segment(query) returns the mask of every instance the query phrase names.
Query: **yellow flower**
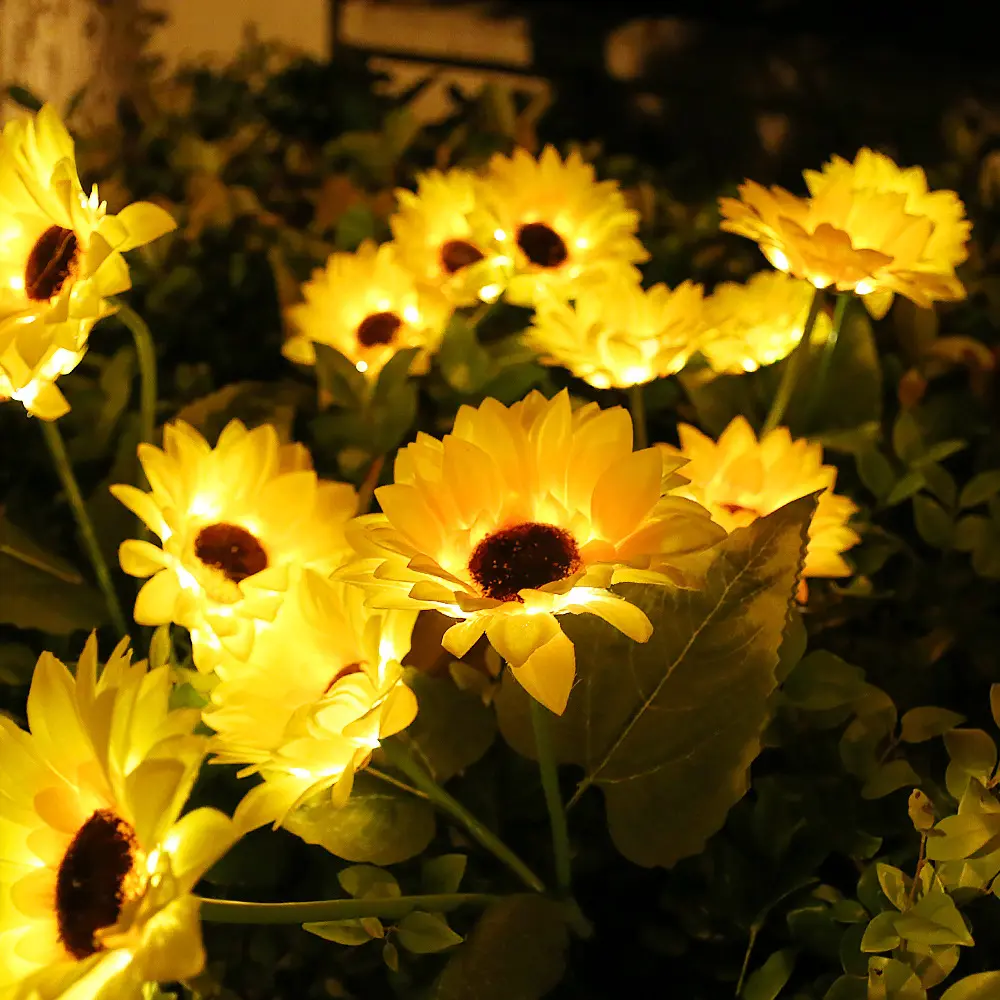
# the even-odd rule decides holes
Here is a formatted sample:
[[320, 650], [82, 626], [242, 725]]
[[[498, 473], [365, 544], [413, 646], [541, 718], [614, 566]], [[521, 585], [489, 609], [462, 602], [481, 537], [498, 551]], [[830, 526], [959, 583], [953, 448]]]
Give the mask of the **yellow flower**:
[[[719, 285], [705, 301], [705, 316], [707, 331], [699, 348], [713, 372], [739, 374], [785, 359], [801, 339], [814, 292], [812, 286], [779, 271], [765, 271], [752, 275], [745, 284], [726, 282]], [[812, 343], [821, 343], [828, 337], [831, 324], [828, 316], [822, 311], [817, 317], [812, 336]]]
[[288, 597], [272, 628], [260, 637], [247, 669], [215, 686], [211, 706], [203, 720], [217, 731], [212, 743], [215, 762], [249, 765], [239, 774], [260, 773], [264, 780], [247, 794], [234, 815], [238, 826], [245, 831], [271, 821], [277, 826], [296, 805], [328, 788], [335, 804], [342, 804], [349, 796], [356, 770], [364, 767], [381, 739], [403, 730], [413, 721], [418, 706], [411, 690], [402, 681], [401, 659], [408, 653], [416, 611], [372, 611], [364, 608], [364, 594], [359, 588], [326, 580], [315, 572], [305, 571], [294, 595]]
[[672, 291], [661, 283], [646, 291], [626, 278], [582, 290], [574, 305], [548, 298], [539, 303], [532, 326], [524, 334], [527, 344], [539, 352], [544, 363], [561, 365], [599, 389], [629, 387], [680, 371], [697, 348], [703, 331], [702, 288], [687, 280]]
[[138, 455], [152, 490], [148, 493], [128, 485], [114, 485], [111, 492], [160, 538], [162, 547], [138, 539], [123, 541], [119, 552], [122, 569], [132, 576], [149, 577], [136, 598], [134, 616], [138, 624], [153, 625], [174, 622], [190, 630], [195, 663], [203, 672], [237, 666], [247, 661], [258, 633], [274, 619], [297, 573], [306, 565], [329, 573], [347, 553], [343, 528], [356, 509], [356, 494], [349, 485], [318, 480], [304, 446], [280, 444], [274, 427], [266, 424], [249, 431], [236, 419], [223, 430], [214, 449], [191, 427], [180, 420], [164, 427], [164, 450], [143, 443]]
[[[639, 276], [634, 264], [647, 260], [649, 255], [635, 235], [639, 221], [638, 213], [629, 209], [616, 181], [596, 182], [593, 168], [574, 151], [563, 162], [553, 147], [546, 147], [537, 161], [523, 149], [516, 149], [511, 157], [494, 154], [484, 178], [480, 207], [473, 215], [474, 230], [496, 258], [496, 263], [507, 267], [511, 273], [506, 292], [508, 300], [519, 305], [535, 305], [548, 296], [564, 299], [575, 298], [583, 287], [602, 279], [621, 277], [637, 283]], [[496, 298], [504, 289], [482, 290], [482, 299]]]
[[282, 353], [291, 360], [303, 364], [315, 364], [314, 342], [334, 347], [354, 363], [359, 371], [374, 379], [392, 356], [400, 349], [416, 347], [421, 349], [410, 368], [413, 373], [423, 373], [429, 367], [429, 355], [436, 351], [452, 311], [443, 297], [420, 286], [415, 276], [397, 261], [394, 246], [365, 241], [355, 253], [334, 253], [303, 287], [304, 302], [290, 307], [286, 316], [296, 332], [286, 340]]
[[632, 453], [632, 419], [622, 407], [601, 410], [594, 402], [572, 412], [566, 391], [549, 401], [536, 392], [508, 408], [493, 399], [459, 410], [453, 432], [439, 440], [423, 434], [396, 455], [394, 483], [375, 491], [384, 513], [356, 518], [348, 532], [361, 558], [337, 575], [368, 588], [371, 607], [432, 608], [460, 620], [444, 634], [443, 646], [461, 658], [484, 633], [532, 696], [558, 714], [564, 710], [575, 675], [575, 654], [556, 617], [566, 613], [595, 613], [637, 641], [647, 641], [653, 628], [642, 611], [607, 589], [614, 582], [666, 583], [681, 578], [678, 564], [689, 554], [714, 544], [723, 534], [699, 505], [666, 493], [684, 481], [671, 474], [682, 462], [664, 459], [656, 448]]
[[690, 425], [679, 424], [680, 449], [660, 444], [666, 454], [688, 459], [682, 473], [691, 482], [677, 491], [707, 508], [715, 521], [730, 533], [798, 498], [823, 489], [810, 528], [803, 575], [815, 577], [843, 577], [852, 572], [842, 553], [861, 540], [847, 523], [858, 507], [848, 498], [833, 492], [837, 473], [835, 467], [822, 464], [822, 446], [804, 439], [792, 440], [787, 428], [778, 427], [758, 441], [745, 417], [735, 417], [715, 442]]
[[13, 397], [42, 418], [53, 419], [69, 409], [63, 396], [51, 383], [74, 368], [84, 354], [89, 333], [94, 323], [115, 310], [106, 298], [130, 288], [129, 268], [121, 254], [151, 241], [175, 228], [174, 220], [161, 208], [142, 202], [130, 205], [116, 215], [108, 215], [94, 187], [89, 196], [84, 193], [77, 174], [73, 142], [55, 111], [47, 104], [34, 118], [14, 119], [0, 133], [0, 398]]
[[197, 976], [204, 964], [197, 899], [189, 894], [204, 873], [236, 839], [233, 821], [214, 809], [200, 808], [178, 819], [202, 762], [207, 739], [192, 734], [198, 711], [168, 711], [169, 667], [148, 671], [144, 663], [131, 664], [126, 639], [121, 642], [98, 679], [96, 638], [90, 637], [74, 676], [49, 653], [37, 662], [28, 701], [29, 734], [0, 714], [0, 996], [50, 1000], [71, 996], [80, 1000], [140, 1000], [143, 983]]
[[953, 190], [929, 191], [923, 168], [901, 169], [884, 154], [861, 148], [852, 164], [836, 156], [819, 171], [803, 172], [811, 197], [802, 199], [777, 186], [767, 189], [749, 180], [740, 186], [741, 199], [721, 198], [722, 228], [755, 240], [774, 267], [811, 282], [817, 288], [833, 287], [863, 296], [875, 316], [885, 314], [896, 292], [927, 308], [937, 301], [963, 300], [966, 293], [954, 267], [967, 258], [966, 242], [972, 226], [964, 218], [964, 206]]
[[479, 180], [471, 171], [453, 169], [445, 173], [433, 170], [418, 176], [416, 193], [403, 189], [395, 191], [400, 209], [390, 220], [398, 261], [427, 286], [440, 290], [451, 303], [458, 305], [474, 304], [480, 297], [482, 290], [505, 282], [502, 269], [484, 251], [473, 234], [469, 219], [478, 202]]

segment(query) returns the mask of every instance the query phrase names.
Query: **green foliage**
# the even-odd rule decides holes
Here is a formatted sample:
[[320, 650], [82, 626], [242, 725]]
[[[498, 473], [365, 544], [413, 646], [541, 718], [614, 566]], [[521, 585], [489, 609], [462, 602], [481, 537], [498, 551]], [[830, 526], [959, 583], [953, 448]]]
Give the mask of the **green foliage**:
[[[612, 840], [627, 858], [644, 866], [669, 865], [701, 848], [706, 838], [718, 829], [731, 805], [745, 793], [747, 768], [760, 749], [760, 733], [766, 721], [768, 697], [774, 689], [777, 652], [797, 578], [805, 530], [815, 501], [804, 497], [722, 541], [698, 591], [622, 586], [621, 593], [647, 613], [655, 628], [648, 643], [637, 645], [604, 624], [584, 619], [566, 627], [578, 650], [576, 690], [567, 711], [551, 725], [558, 759], [582, 765], [585, 773], [577, 794], [593, 783], [603, 790]], [[501, 732], [517, 750], [533, 756], [533, 739], [527, 717], [529, 696], [508, 678], [496, 701]], [[671, 725], [665, 733], [661, 719], [666, 711]]]

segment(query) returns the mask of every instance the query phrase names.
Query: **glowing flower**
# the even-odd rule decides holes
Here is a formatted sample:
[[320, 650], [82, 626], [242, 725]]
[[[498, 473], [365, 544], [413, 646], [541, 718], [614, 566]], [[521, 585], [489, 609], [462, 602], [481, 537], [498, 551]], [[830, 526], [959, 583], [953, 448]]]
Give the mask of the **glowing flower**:
[[191, 734], [199, 718], [196, 711], [168, 712], [169, 667], [147, 671], [144, 663], [131, 664], [126, 639], [121, 642], [98, 679], [96, 638], [90, 637], [74, 676], [50, 654], [43, 654], [36, 665], [28, 701], [29, 734], [0, 714], [0, 996], [52, 1000], [70, 996], [84, 1000], [139, 1000], [145, 982], [177, 980], [199, 974], [204, 964], [197, 899], [189, 894], [202, 875], [228, 848], [236, 837], [232, 820], [211, 808], [196, 809], [178, 820], [203, 758], [207, 739]]
[[532, 327], [524, 334], [527, 344], [539, 352], [544, 363], [561, 365], [599, 389], [629, 387], [680, 371], [698, 346], [703, 329], [702, 287], [686, 280], [673, 291], [661, 284], [646, 291], [629, 280], [619, 280], [583, 290], [573, 305], [553, 299], [543, 300], [538, 306]]
[[[473, 215], [474, 228], [499, 263], [512, 271], [506, 292], [511, 303], [533, 306], [548, 296], [565, 299], [575, 298], [581, 289], [594, 282], [619, 276], [637, 283], [639, 275], [633, 264], [647, 260], [649, 255], [635, 235], [639, 214], [628, 207], [616, 181], [596, 182], [593, 168], [574, 151], [564, 162], [552, 147], [546, 147], [538, 161], [520, 148], [510, 158], [497, 154], [491, 159], [483, 185], [480, 208]], [[481, 298], [495, 298], [503, 290], [498, 287], [491, 295], [484, 288]]]
[[556, 617], [566, 613], [595, 613], [637, 641], [647, 641], [653, 628], [642, 611], [607, 589], [614, 582], [666, 583], [682, 579], [679, 564], [685, 556], [714, 544], [722, 534], [704, 509], [686, 499], [664, 495], [684, 481], [671, 473], [683, 462], [665, 459], [656, 448], [632, 453], [632, 421], [626, 410], [589, 404], [573, 412], [566, 391], [549, 401], [536, 392], [508, 408], [493, 399], [459, 410], [453, 432], [440, 441], [423, 434], [396, 455], [395, 483], [375, 491], [384, 512], [355, 519], [349, 533], [361, 559], [338, 574], [367, 588], [372, 607], [432, 608], [461, 621], [445, 632], [443, 647], [461, 658], [484, 633], [531, 695], [558, 714], [564, 710], [575, 673], [575, 654]]
[[190, 630], [196, 666], [204, 672], [246, 663], [258, 633], [273, 621], [298, 571], [307, 566], [328, 572], [338, 565], [347, 550], [342, 528], [356, 509], [356, 494], [350, 485], [317, 480], [308, 453], [302, 445], [280, 445], [274, 426], [265, 425], [249, 430], [235, 419], [223, 430], [214, 449], [191, 427], [180, 420], [164, 427], [164, 450], [145, 444], [139, 446], [139, 457], [152, 491], [147, 493], [128, 485], [114, 485], [111, 492], [161, 538], [162, 548], [143, 540], [127, 540], [119, 547], [122, 570], [136, 577], [150, 577], [138, 594], [133, 615], [139, 624], [152, 625], [174, 622]]
[[839, 291], [853, 291], [864, 297], [874, 315], [884, 315], [896, 292], [927, 308], [936, 301], [963, 300], [966, 291], [955, 273], [955, 266], [967, 258], [966, 242], [972, 226], [964, 219], [964, 206], [954, 191], [929, 191], [924, 171], [918, 167], [901, 169], [885, 155], [862, 148], [852, 164], [835, 155], [821, 172], [804, 171], [810, 198], [800, 198], [779, 187], [766, 188], [749, 180], [740, 186], [741, 199], [720, 198], [723, 229], [754, 239], [773, 266], [822, 288], [832, 285]]
[[728, 531], [745, 526], [798, 498], [823, 490], [810, 526], [803, 575], [814, 577], [843, 577], [852, 573], [842, 553], [861, 540], [847, 523], [858, 507], [848, 498], [833, 492], [838, 471], [832, 466], [822, 464], [822, 446], [804, 439], [792, 440], [788, 429], [782, 426], [766, 434], [759, 442], [745, 417], [736, 417], [715, 442], [690, 425], [679, 424], [680, 449], [660, 444], [666, 454], [688, 459], [682, 473], [690, 482], [677, 491], [707, 508], [716, 522]]
[[505, 280], [502, 269], [481, 248], [472, 232], [469, 217], [477, 205], [479, 182], [475, 175], [465, 170], [453, 169], [445, 173], [433, 170], [418, 176], [416, 193], [404, 189], [396, 190], [400, 210], [390, 219], [397, 259], [423, 283], [441, 291], [449, 301], [457, 305], [468, 305], [476, 302], [484, 288], [501, 287]]
[[444, 298], [419, 285], [415, 276], [398, 262], [393, 244], [377, 245], [367, 240], [353, 253], [334, 253], [303, 287], [304, 302], [293, 306], [287, 312], [288, 320], [297, 332], [285, 341], [283, 352], [291, 361], [304, 364], [315, 364], [314, 343], [322, 343], [334, 348], [354, 362], [358, 370], [373, 379], [398, 349], [414, 347], [421, 348], [410, 369], [415, 373], [427, 371], [430, 356], [438, 347], [451, 312]]
[[234, 816], [241, 829], [252, 829], [266, 822], [280, 823], [296, 805], [328, 788], [335, 803], [342, 804], [349, 796], [356, 770], [365, 766], [381, 739], [403, 730], [413, 721], [418, 706], [411, 690], [402, 681], [401, 659], [408, 653], [416, 611], [372, 611], [365, 608], [361, 589], [327, 580], [306, 570], [294, 596], [287, 599], [272, 628], [259, 638], [249, 668], [215, 686], [212, 695], [213, 706], [203, 717], [217, 734], [212, 742], [215, 762], [245, 764], [240, 776], [259, 772], [265, 780], [247, 794]]
[[176, 227], [167, 212], [149, 203], [134, 203], [115, 215], [108, 215], [95, 187], [88, 197], [83, 191], [77, 173], [73, 142], [52, 106], [44, 106], [34, 118], [11, 120], [0, 135], [0, 398], [18, 398], [30, 412], [51, 420], [68, 410], [64, 397], [51, 383], [74, 368], [85, 352], [88, 335], [95, 321], [115, 311], [106, 298], [130, 288], [129, 269], [121, 254], [151, 241]]
[[[700, 345], [700, 350], [715, 373], [743, 373], [779, 361], [787, 356], [801, 339], [814, 292], [812, 286], [779, 271], [765, 271], [753, 275], [745, 284], [726, 282], [719, 285], [705, 301], [706, 334]], [[820, 311], [812, 333], [812, 343], [821, 343], [828, 337], [831, 324], [828, 316]]]

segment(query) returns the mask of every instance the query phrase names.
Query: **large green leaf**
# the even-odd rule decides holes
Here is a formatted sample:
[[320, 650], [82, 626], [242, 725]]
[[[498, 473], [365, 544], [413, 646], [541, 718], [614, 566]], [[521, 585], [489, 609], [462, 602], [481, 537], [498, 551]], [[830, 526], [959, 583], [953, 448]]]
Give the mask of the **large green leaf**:
[[496, 725], [494, 714], [477, 695], [459, 689], [448, 675], [438, 679], [410, 667], [406, 674], [406, 682], [416, 695], [419, 706], [417, 717], [406, 732], [412, 747], [438, 782], [442, 784], [481, 758], [495, 739]]
[[[611, 835], [620, 852], [638, 865], [669, 865], [700, 850], [706, 839], [721, 826], [729, 809], [746, 792], [748, 767], [760, 750], [760, 736], [768, 717], [768, 699], [774, 688], [778, 652], [801, 565], [803, 545], [815, 500], [807, 496], [728, 536], [719, 546], [701, 588], [690, 590], [631, 585], [615, 589], [646, 612], [655, 628], [647, 644], [637, 644], [590, 615], [561, 619], [577, 650], [577, 681], [564, 715], [550, 721], [559, 760], [580, 765], [585, 775], [578, 792], [595, 783], [604, 793]], [[496, 701], [501, 731], [516, 750], [535, 756], [527, 694], [507, 675]]]
[[564, 972], [568, 934], [561, 907], [558, 903], [537, 895], [513, 895], [500, 900], [486, 910], [465, 944], [460, 947], [439, 978], [430, 996], [434, 1000], [538, 1000], [556, 987]]
[[307, 842], [322, 846], [334, 854], [348, 861], [378, 865], [394, 864], [416, 856], [427, 847], [435, 833], [435, 820], [432, 807], [424, 800], [362, 772], [357, 776], [351, 796], [343, 806], [334, 806], [327, 796], [321, 796], [292, 813], [283, 822], [283, 826]]

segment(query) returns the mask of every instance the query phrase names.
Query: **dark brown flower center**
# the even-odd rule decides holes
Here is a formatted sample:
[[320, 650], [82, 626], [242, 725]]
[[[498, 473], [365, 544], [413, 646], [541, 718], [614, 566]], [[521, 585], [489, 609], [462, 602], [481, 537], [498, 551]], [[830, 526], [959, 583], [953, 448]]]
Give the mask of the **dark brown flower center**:
[[195, 542], [195, 554], [201, 562], [223, 572], [230, 581], [237, 583], [267, 568], [268, 562], [267, 553], [257, 538], [243, 527], [226, 523], [217, 523], [203, 528], [199, 533]]
[[79, 249], [76, 234], [71, 230], [51, 225], [39, 238], [29, 254], [25, 268], [25, 294], [32, 301], [47, 301], [57, 294], [75, 269]]
[[367, 347], [390, 344], [402, 323], [401, 319], [395, 314], [391, 312], [380, 312], [366, 317], [357, 328], [357, 339], [362, 346]]
[[521, 601], [519, 591], [523, 589], [536, 589], [565, 578], [578, 570], [581, 564], [578, 547], [572, 536], [564, 530], [553, 525], [531, 522], [503, 529], [484, 538], [476, 547], [469, 562], [470, 574], [485, 596], [498, 601]]
[[449, 274], [453, 274], [466, 267], [476, 263], [484, 259], [484, 255], [475, 245], [463, 240], [449, 240], [441, 246], [441, 260], [444, 270]]
[[129, 878], [133, 872], [138, 844], [132, 826], [107, 808], [93, 813], [76, 834], [60, 865], [57, 876], [55, 898], [60, 940], [70, 955], [79, 961], [102, 950], [95, 938], [97, 930], [116, 924], [127, 894]]
[[348, 676], [354, 675], [362, 672], [363, 668], [361, 661], [347, 665], [334, 674], [323, 694], [328, 694], [338, 681]]
[[754, 508], [748, 507], [734, 503], [723, 503], [718, 505], [724, 510], [731, 515], [736, 515], [742, 513], [748, 513], [756, 517], [760, 517], [760, 512]]
[[545, 223], [533, 222], [519, 227], [517, 243], [530, 262], [540, 267], [555, 268], [564, 263], [568, 257], [568, 249], [561, 236]]

